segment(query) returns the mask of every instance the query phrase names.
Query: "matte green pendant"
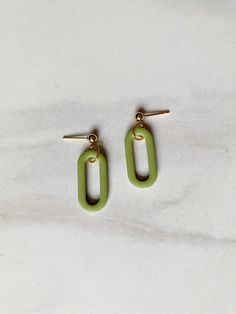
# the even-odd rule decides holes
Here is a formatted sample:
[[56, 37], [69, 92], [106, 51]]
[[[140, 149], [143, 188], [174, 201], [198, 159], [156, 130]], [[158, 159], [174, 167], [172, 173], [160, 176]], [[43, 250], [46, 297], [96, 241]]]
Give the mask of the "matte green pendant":
[[157, 167], [156, 156], [153, 137], [151, 132], [145, 128], [139, 126], [135, 128], [135, 135], [137, 136], [141, 136], [145, 139], [147, 152], [148, 161], [149, 169], [149, 173], [148, 177], [144, 180], [139, 179], [136, 172], [135, 167], [135, 161], [133, 147], [133, 141], [134, 139], [133, 134], [131, 129], [127, 134], [125, 138], [125, 145], [126, 161], [127, 167], [128, 177], [131, 183], [137, 187], [141, 188], [145, 188], [149, 187], [155, 183], [157, 176]]
[[92, 157], [92, 159], [96, 158], [97, 152], [94, 150], [88, 150], [81, 154], [78, 160], [78, 199], [81, 206], [86, 210], [91, 212], [95, 212], [101, 210], [105, 205], [107, 201], [108, 193], [108, 181], [107, 166], [107, 162], [103, 154], [101, 152], [97, 160], [99, 163], [100, 190], [100, 197], [95, 203], [88, 201], [87, 188], [87, 181], [86, 177], [87, 173], [87, 163]]

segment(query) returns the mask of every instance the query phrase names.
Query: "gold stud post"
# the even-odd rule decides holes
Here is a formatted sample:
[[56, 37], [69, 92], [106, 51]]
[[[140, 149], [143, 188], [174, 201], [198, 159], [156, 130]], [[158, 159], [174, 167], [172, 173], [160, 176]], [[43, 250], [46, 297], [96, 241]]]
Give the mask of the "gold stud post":
[[78, 139], [87, 140], [91, 143], [92, 143], [96, 142], [98, 138], [97, 139], [97, 135], [93, 133], [92, 133], [88, 135], [67, 135], [63, 136], [63, 139], [67, 140], [68, 139]]
[[137, 127], [144, 127], [144, 125], [143, 121], [145, 117], [150, 117], [150, 116], [166, 114], [170, 113], [170, 110], [161, 110], [157, 111], [144, 113], [140, 111], [141, 112], [137, 112], [135, 116], [136, 122], [131, 129], [132, 134], [135, 139], [139, 141], [143, 140], [143, 136], [142, 135], [138, 136], [135, 133], [136, 126]]
[[67, 135], [63, 136], [63, 139], [88, 139], [88, 136], [73, 135]]
[[90, 135], [67, 135], [63, 136], [64, 141], [65, 140], [72, 139], [72, 140], [77, 139], [88, 140], [90, 143], [90, 145], [89, 149], [94, 149], [96, 152], [96, 157], [89, 160], [90, 163], [94, 163], [99, 157], [100, 151], [98, 143], [97, 145], [98, 138], [96, 134], [92, 133], [88, 134]]
[[167, 114], [170, 113], [170, 110], [158, 110], [160, 111], [150, 112], [144, 112], [146, 113], [141, 112], [137, 112], [136, 116], [135, 117], [137, 121], [141, 121], [145, 118], [143, 117], [147, 117], [157, 115]]
[[158, 115], [166, 114], [170, 113], [170, 110], [158, 110], [160, 111], [146, 113], [143, 115], [147, 116]]

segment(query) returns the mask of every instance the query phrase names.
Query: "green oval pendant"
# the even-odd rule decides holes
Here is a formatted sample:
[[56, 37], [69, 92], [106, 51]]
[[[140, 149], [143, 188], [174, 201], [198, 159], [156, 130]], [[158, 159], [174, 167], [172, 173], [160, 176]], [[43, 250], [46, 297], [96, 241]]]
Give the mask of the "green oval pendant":
[[86, 170], [87, 166], [87, 162], [88, 162], [90, 158], [96, 158], [97, 151], [93, 150], [88, 150], [81, 154], [78, 160], [78, 199], [81, 206], [86, 210], [91, 212], [95, 212], [101, 210], [105, 205], [107, 201], [108, 193], [108, 183], [107, 166], [107, 162], [103, 154], [100, 152], [98, 160], [99, 164], [100, 189], [100, 197], [95, 203], [89, 202], [87, 192], [87, 181], [86, 176], [87, 172]]
[[157, 176], [157, 169], [156, 156], [153, 138], [152, 133], [144, 127], [139, 127], [139, 126], [135, 128], [135, 135], [138, 136], [143, 136], [146, 142], [147, 156], [148, 157], [149, 173], [148, 177], [144, 180], [138, 179], [137, 176], [135, 168], [135, 163], [133, 147], [133, 140], [134, 138], [131, 130], [128, 132], [125, 138], [125, 145], [126, 161], [127, 167], [128, 177], [131, 183], [137, 187], [141, 188], [145, 188], [149, 187], [155, 183]]

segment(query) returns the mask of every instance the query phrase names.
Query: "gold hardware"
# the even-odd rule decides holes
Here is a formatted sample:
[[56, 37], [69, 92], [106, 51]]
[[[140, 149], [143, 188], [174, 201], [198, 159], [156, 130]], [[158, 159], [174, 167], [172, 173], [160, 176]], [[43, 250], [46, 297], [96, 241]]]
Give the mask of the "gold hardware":
[[159, 110], [159, 111], [144, 113], [145, 118], [146, 117], [155, 115], [159, 115], [166, 114], [170, 113], [170, 110]]
[[143, 140], [145, 138], [141, 135], [138, 135], [138, 137], [135, 133], [135, 129], [138, 127], [144, 127], [143, 123], [137, 122], [139, 123], [135, 123], [132, 128], [131, 130], [133, 138], [134, 138], [139, 141]]
[[90, 143], [89, 149], [94, 149], [96, 152], [96, 157], [94, 158], [90, 158], [89, 161], [90, 163], [94, 163], [99, 157], [100, 153], [100, 149], [98, 143], [97, 145], [98, 138], [96, 134], [92, 133], [88, 134], [90, 135], [67, 135], [63, 136], [63, 139], [84, 139], [89, 141]]
[[131, 129], [132, 134], [133, 138], [134, 138], [139, 141], [143, 140], [145, 138], [141, 135], [137, 136], [135, 133], [135, 129], [138, 127], [145, 127], [143, 121], [145, 117], [150, 117], [150, 116], [166, 114], [170, 113], [170, 111], [168, 110], [161, 110], [157, 111], [144, 113], [142, 112], [137, 112], [135, 116], [136, 122]]

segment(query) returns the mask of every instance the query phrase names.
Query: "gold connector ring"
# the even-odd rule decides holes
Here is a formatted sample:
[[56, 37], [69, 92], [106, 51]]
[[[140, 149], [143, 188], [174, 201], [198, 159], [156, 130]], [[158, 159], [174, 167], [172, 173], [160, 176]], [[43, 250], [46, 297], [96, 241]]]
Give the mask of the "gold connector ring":
[[135, 129], [138, 127], [144, 127], [143, 124], [139, 123], [137, 123], [132, 127], [131, 131], [133, 138], [139, 141], [143, 140], [145, 138], [141, 135], [138, 135], [138, 137], [135, 133]]
[[88, 159], [89, 162], [91, 163], [95, 163], [98, 159], [100, 154], [100, 150], [98, 145], [94, 145], [92, 144], [89, 149], [93, 150], [91, 149], [95, 150], [96, 154], [97, 155], [93, 158]]

